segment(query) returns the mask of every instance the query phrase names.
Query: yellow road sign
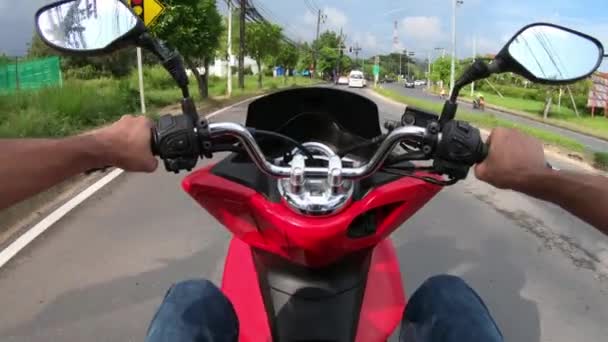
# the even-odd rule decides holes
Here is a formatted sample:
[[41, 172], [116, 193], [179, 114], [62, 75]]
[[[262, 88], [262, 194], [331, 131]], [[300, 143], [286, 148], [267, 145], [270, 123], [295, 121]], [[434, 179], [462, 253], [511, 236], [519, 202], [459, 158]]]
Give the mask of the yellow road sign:
[[165, 6], [158, 0], [128, 0], [128, 4], [139, 17], [143, 20], [144, 24], [148, 27], [152, 26], [156, 20], [165, 10]]

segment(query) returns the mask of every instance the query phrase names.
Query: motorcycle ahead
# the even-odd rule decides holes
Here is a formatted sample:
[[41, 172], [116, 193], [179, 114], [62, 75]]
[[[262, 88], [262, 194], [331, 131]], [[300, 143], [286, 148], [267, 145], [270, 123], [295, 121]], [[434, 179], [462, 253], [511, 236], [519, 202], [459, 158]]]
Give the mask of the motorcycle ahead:
[[473, 101], [473, 109], [479, 109], [483, 111], [485, 110], [485, 101], [484, 97], [480, 96], [478, 97], [476, 97]]
[[157, 56], [183, 92], [182, 115], [160, 117], [153, 134], [152, 149], [163, 160], [168, 171], [192, 170], [200, 157], [210, 157], [217, 152], [233, 152], [221, 161], [190, 173], [183, 181], [182, 188], [234, 235], [227, 254], [221, 289], [233, 304], [240, 322], [240, 341], [386, 341], [400, 321], [406, 304], [398, 260], [389, 236], [443, 188], [465, 178], [471, 166], [485, 159], [487, 150], [478, 130], [465, 122], [454, 120], [457, 109], [457, 95], [463, 86], [494, 74], [509, 71], [544, 84], [566, 84], [587, 77], [598, 68], [604, 52], [600, 42], [589, 36], [556, 25], [540, 23], [526, 26], [512, 38], [490, 64], [478, 59], [458, 80], [440, 115], [408, 106], [402, 122], [387, 125], [388, 132], [382, 133], [376, 103], [350, 92], [321, 87], [294, 89], [272, 93], [249, 104], [245, 125], [229, 122], [209, 122], [199, 116], [188, 90], [188, 79], [180, 55], [150, 35], [136, 15], [119, 0], [96, 1], [67, 0], [43, 7], [37, 14], [36, 21], [39, 34], [48, 45], [66, 53], [89, 55], [105, 54], [123, 47], [137, 45], [147, 49]]

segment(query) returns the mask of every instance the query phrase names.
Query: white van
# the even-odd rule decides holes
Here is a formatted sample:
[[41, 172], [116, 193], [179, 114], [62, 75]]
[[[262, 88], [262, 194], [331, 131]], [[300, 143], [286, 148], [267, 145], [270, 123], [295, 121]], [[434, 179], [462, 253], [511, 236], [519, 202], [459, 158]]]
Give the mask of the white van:
[[356, 70], [354, 70], [350, 72], [348, 86], [351, 87], [355, 87], [362, 88], [366, 86], [366, 80], [365, 80], [363, 72]]

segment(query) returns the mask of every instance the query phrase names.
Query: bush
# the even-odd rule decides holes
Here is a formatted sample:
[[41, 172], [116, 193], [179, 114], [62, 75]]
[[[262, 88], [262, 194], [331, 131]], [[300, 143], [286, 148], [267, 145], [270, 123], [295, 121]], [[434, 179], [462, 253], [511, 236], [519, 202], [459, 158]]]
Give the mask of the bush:
[[76, 80], [67, 80], [64, 84], [63, 88], [53, 87], [46, 88], [35, 91], [22, 91], [10, 95], [0, 96], [0, 111], [5, 119], [0, 124], [0, 137], [21, 137], [25, 136], [40, 137], [60, 136], [77, 133], [84, 129], [101, 125], [115, 120], [120, 117], [123, 113], [133, 111], [135, 102], [129, 100], [129, 94], [123, 94], [118, 81], [111, 79], [101, 79], [88, 81]]
[[608, 152], [595, 152], [593, 155], [594, 163], [594, 167], [604, 170], [608, 171]]
[[[143, 71], [146, 87], [154, 89], [165, 89], [176, 88], [176, 83], [167, 71], [161, 66], [147, 66], [143, 68]], [[129, 76], [132, 86], [136, 89], [138, 89], [139, 78], [137, 69], [131, 72]]]
[[67, 79], [73, 79], [90, 80], [99, 77], [99, 72], [91, 65], [87, 65], [82, 67], [76, 68], [67, 69], [64, 73]]

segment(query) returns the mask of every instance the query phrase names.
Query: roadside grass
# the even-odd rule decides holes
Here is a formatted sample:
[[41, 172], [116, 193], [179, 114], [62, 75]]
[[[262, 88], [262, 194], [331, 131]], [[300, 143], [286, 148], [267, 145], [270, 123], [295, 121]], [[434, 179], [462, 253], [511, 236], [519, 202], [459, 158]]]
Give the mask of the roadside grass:
[[[584, 145], [573, 139], [548, 131], [520, 124], [507, 120], [496, 117], [490, 114], [478, 114], [468, 111], [459, 110], [456, 118], [469, 122], [481, 128], [490, 129], [498, 127], [515, 128], [539, 139], [547, 144], [561, 148], [565, 150], [582, 154], [595, 168], [608, 171], [608, 152], [588, 151]], [[381, 88], [375, 88], [376, 92], [395, 101], [414, 106], [423, 109], [440, 113], [442, 108], [442, 104], [434, 103], [429, 101], [402, 95], [392, 90]]]
[[[608, 140], [608, 120], [603, 114], [602, 109], [597, 109], [595, 118], [583, 112], [581, 107], [580, 117], [577, 117], [574, 110], [565, 106], [566, 102], [569, 104], [570, 100], [568, 96], [562, 97], [562, 106], [560, 110], [555, 102], [554, 103], [547, 119], [543, 120], [544, 102], [535, 100], [519, 98], [507, 97], [501, 98], [497, 95], [485, 92], [483, 93], [487, 103], [509, 109], [515, 110], [528, 117], [546, 122], [554, 125], [589, 134], [597, 136]], [[462, 97], [471, 98], [469, 93]]]
[[608, 152], [594, 152], [593, 158], [594, 162], [594, 167], [604, 170], [608, 170]]
[[[138, 79], [137, 73], [135, 72], [123, 79], [103, 78], [90, 80], [68, 79], [64, 81], [63, 87], [51, 87], [33, 91], [21, 91], [11, 94], [0, 95], [0, 138], [29, 137], [59, 137], [78, 133], [114, 121], [124, 114], [135, 113], [140, 111]], [[180, 102], [181, 92], [167, 73], [159, 66], [144, 68], [144, 82], [146, 101], [150, 117], [157, 117], [159, 108]], [[303, 86], [312, 84], [319, 81], [301, 77], [289, 78], [286, 83], [282, 78], [273, 79], [265, 77], [263, 89], [258, 89], [256, 76], [246, 76], [244, 90], [239, 89], [237, 77], [233, 79], [233, 97], [251, 95], [295, 85]], [[226, 79], [210, 77], [209, 94], [212, 97], [224, 97], [226, 90]], [[191, 95], [197, 102], [201, 103], [196, 81], [191, 78], [189, 86]]]

